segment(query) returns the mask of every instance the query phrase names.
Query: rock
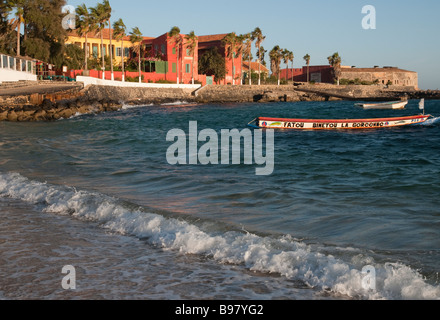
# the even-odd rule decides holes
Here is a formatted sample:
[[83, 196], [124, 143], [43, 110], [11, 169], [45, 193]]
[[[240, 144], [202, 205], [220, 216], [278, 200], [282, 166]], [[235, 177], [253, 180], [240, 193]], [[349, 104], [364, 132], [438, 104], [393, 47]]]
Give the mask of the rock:
[[16, 122], [18, 118], [18, 117], [15, 111], [11, 110], [11, 112], [10, 110], [7, 116], [7, 120], [11, 122]]
[[56, 114], [58, 114], [60, 118], [69, 119], [73, 114], [71, 109], [67, 108], [65, 109], [63, 109]]
[[3, 121], [7, 120], [8, 112], [9, 111], [4, 111], [0, 113], [0, 121]]

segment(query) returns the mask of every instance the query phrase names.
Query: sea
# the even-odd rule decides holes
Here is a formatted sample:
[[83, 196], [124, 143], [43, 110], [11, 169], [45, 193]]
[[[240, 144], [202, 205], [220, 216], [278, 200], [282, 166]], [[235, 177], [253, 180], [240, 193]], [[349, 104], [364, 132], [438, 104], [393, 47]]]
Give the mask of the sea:
[[[435, 116], [428, 124], [388, 129], [284, 131], [273, 131], [273, 172], [265, 175], [255, 174], [261, 163], [244, 161], [244, 149], [256, 146], [242, 144], [243, 155], [239, 163], [169, 162], [170, 151], [177, 138], [169, 139], [170, 132], [184, 132], [180, 137], [190, 139], [190, 124], [196, 122], [198, 133], [206, 129], [219, 135], [225, 130], [250, 131], [255, 138], [258, 130], [246, 125], [256, 117], [327, 119], [354, 119], [393, 117], [420, 114], [418, 101], [412, 99], [405, 110], [364, 110], [347, 101], [280, 103], [198, 104], [181, 101], [165, 105], [125, 106], [119, 111], [90, 115], [79, 115], [53, 122], [18, 123], [0, 122], [0, 300], [155, 300], [159, 301], [226, 300], [230, 301], [321, 300], [440, 300], [440, 120], [440, 100], [425, 101], [426, 112]], [[200, 154], [208, 140], [199, 136], [197, 147]], [[218, 143], [218, 153], [211, 149], [211, 156], [218, 154], [226, 147]], [[261, 134], [269, 142], [268, 131]]]

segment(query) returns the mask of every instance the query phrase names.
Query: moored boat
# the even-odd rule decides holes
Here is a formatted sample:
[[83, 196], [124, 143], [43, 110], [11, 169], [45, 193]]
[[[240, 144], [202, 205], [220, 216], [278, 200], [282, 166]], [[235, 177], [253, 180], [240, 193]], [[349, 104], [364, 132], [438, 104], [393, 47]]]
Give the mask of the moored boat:
[[373, 103], [358, 103], [354, 105], [360, 107], [361, 107], [365, 109], [390, 109], [399, 110], [404, 109], [408, 105], [408, 101], [393, 101], [393, 102]]
[[370, 129], [389, 128], [412, 125], [421, 124], [425, 122], [433, 116], [429, 115], [418, 115], [416, 116], [399, 117], [389, 118], [361, 119], [341, 119], [337, 120], [327, 119], [296, 119], [274, 118], [260, 117], [255, 119], [247, 125], [254, 128], [279, 129], [308, 130], [326, 130], [349, 129]]

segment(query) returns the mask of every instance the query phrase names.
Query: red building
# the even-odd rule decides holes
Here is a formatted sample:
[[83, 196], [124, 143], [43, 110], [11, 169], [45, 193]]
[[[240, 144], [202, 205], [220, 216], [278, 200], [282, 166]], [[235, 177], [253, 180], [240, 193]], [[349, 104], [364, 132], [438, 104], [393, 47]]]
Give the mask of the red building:
[[227, 49], [222, 40], [228, 35], [226, 34], [218, 34], [216, 35], [207, 35], [198, 37], [198, 55], [200, 56], [207, 51], [214, 47], [218, 49], [218, 51], [221, 55], [225, 57], [226, 72], [226, 76], [224, 80], [223, 79], [223, 84], [240, 84], [242, 77], [242, 55], [235, 53], [233, 58], [227, 58]]
[[180, 83], [191, 84], [194, 76], [194, 81], [199, 81], [198, 70], [198, 64], [197, 43], [193, 55], [188, 47], [188, 41], [185, 35], [180, 35], [181, 44], [178, 49], [173, 39], [166, 33], [159, 37], [152, 39], [144, 40], [143, 44], [145, 47], [144, 60], [145, 62], [143, 68], [146, 72], [155, 73], [158, 75], [163, 75], [163, 80], [177, 82], [178, 78]]
[[309, 71], [307, 66], [305, 66], [302, 68], [297, 68], [291, 69], [293, 68], [285, 69], [281, 70], [280, 75], [281, 79], [286, 79], [290, 81], [301, 82], [307, 82], [307, 73], [309, 72], [309, 81], [313, 81], [317, 83], [333, 83], [332, 67], [328, 65], [322, 65], [320, 66], [309, 66]]

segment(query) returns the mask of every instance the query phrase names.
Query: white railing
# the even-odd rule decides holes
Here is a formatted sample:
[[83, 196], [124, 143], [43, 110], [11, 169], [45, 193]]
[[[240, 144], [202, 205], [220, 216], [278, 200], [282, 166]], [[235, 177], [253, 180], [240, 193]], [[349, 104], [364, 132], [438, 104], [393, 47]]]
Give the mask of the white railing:
[[36, 72], [37, 74], [36, 65], [36, 61], [29, 59], [17, 57], [13, 57], [5, 54], [0, 54], [0, 82], [12, 81], [29, 80], [36, 80]]

